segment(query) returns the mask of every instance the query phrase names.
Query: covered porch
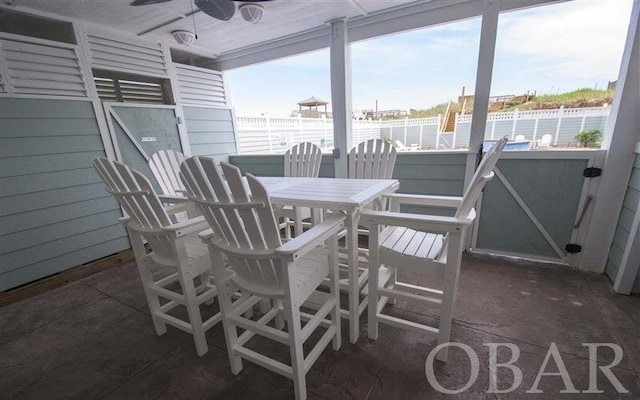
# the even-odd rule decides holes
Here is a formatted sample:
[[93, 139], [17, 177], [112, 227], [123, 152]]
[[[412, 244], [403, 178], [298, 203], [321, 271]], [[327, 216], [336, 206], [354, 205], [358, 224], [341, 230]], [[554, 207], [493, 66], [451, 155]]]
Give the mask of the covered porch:
[[[130, 161], [135, 168], [146, 166], [145, 151], [156, 146], [214, 158], [260, 176], [283, 176], [283, 156], [240, 154], [237, 121], [224, 71], [328, 47], [330, 55], [332, 122], [323, 128], [333, 148], [323, 155], [320, 177], [347, 177], [347, 153], [358, 140], [352, 119], [350, 43], [393, 33], [477, 17], [482, 19], [473, 114], [464, 118], [464, 148], [399, 154], [396, 171], [401, 193], [460, 196], [471, 179], [489, 129], [497, 128], [487, 115], [492, 79], [497, 25], [500, 14], [522, 8], [544, 6], [553, 1], [462, 1], [374, 2], [304, 2], [274, 1], [272, 12], [283, 17], [298, 12], [297, 23], [281, 27], [275, 21], [251, 30], [237, 20], [207, 25], [200, 34], [206, 46], [191, 48], [172, 42], [171, 31], [191, 26], [189, 4], [173, 1], [168, 7], [132, 12], [128, 5], [86, 2], [43, 2], [26, 0], [0, 6], [0, 12], [41, 20], [34, 30], [0, 29], [0, 102], [1, 256], [0, 363], [7, 372], [0, 377], [0, 388], [12, 398], [262, 398], [292, 398], [291, 382], [250, 363], [237, 378], [229, 372], [221, 326], [209, 330], [210, 353], [197, 358], [189, 336], [173, 329], [161, 337], [155, 335], [125, 229], [117, 222], [123, 211], [105, 190], [90, 163], [97, 156]], [[479, 217], [466, 241], [451, 341], [466, 344], [479, 356], [479, 375], [473, 378], [473, 357], [459, 348], [434, 373], [443, 391], [425, 376], [425, 361], [436, 342], [431, 338], [385, 326], [376, 342], [362, 335], [355, 345], [346, 340], [340, 352], [325, 351], [308, 376], [309, 398], [447, 398], [447, 390], [464, 388], [463, 398], [485, 398], [490, 390], [490, 343], [513, 343], [522, 352], [515, 364], [523, 373], [523, 382], [504, 396], [521, 399], [534, 384], [554, 342], [577, 391], [591, 391], [589, 348], [584, 343], [613, 343], [621, 347], [625, 357], [612, 371], [629, 393], [622, 392], [608, 376], [598, 374], [598, 386], [605, 394], [583, 393], [594, 398], [635, 398], [640, 392], [639, 301], [640, 283], [640, 139], [639, 2], [634, 3], [614, 100], [610, 108], [602, 149], [573, 151], [548, 150], [506, 153], [498, 164], [497, 178], [488, 185], [477, 207]], [[539, 382], [540, 398], [560, 397], [569, 386], [561, 376], [545, 377]], [[435, 318], [431, 311], [399, 303], [388, 307], [390, 313], [425, 321]], [[67, 283], [66, 276], [83, 276], [104, 257], [117, 260], [112, 268]], [[600, 348], [598, 363], [605, 366], [615, 361], [614, 352]], [[287, 351], [256, 340], [255, 346], [286, 358]], [[500, 383], [513, 382], [512, 369], [503, 368]], [[499, 348], [500, 361], [509, 359], [509, 349]], [[413, 212], [434, 213], [433, 209], [406, 209]], [[52, 25], [65, 33], [51, 36]], [[405, 125], [402, 139], [411, 134]]]

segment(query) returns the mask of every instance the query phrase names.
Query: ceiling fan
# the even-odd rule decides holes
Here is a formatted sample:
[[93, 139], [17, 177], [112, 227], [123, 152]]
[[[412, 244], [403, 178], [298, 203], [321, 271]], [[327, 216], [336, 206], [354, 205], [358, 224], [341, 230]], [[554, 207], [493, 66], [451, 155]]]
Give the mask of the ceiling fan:
[[[196, 0], [194, 2], [197, 8], [206, 14], [218, 20], [226, 21], [232, 18], [235, 12], [234, 0]], [[133, 6], [139, 6], [155, 4], [167, 2], [172, 0], [135, 0], [130, 4]], [[272, 0], [235, 0], [241, 2], [253, 3], [270, 1]]]

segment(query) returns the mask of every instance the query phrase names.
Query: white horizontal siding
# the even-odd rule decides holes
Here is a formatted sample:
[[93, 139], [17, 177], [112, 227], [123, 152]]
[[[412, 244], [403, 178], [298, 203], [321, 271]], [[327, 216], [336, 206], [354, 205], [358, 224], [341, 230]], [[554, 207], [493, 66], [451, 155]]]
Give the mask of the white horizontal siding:
[[174, 64], [177, 78], [178, 88], [178, 93], [182, 104], [187, 105], [217, 107], [227, 107], [227, 103], [225, 89], [222, 74], [217, 71], [178, 64]]
[[75, 47], [59, 47], [8, 40], [0, 40], [0, 63], [4, 64], [1, 70], [2, 75], [0, 79], [3, 92], [9, 92], [15, 94], [26, 94], [87, 97], [87, 91]]
[[95, 33], [87, 33], [87, 38], [90, 52], [92, 68], [146, 75], [157, 76], [167, 76], [168, 74], [163, 51], [161, 45], [156, 43], [119, 39], [105, 36]]

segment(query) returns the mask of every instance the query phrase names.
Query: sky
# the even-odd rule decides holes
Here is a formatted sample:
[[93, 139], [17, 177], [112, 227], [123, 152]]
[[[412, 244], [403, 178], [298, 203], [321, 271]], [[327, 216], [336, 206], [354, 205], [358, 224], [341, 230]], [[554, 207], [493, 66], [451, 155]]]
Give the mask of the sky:
[[[501, 14], [499, 19], [491, 96], [536, 92], [540, 94], [554, 94], [585, 87], [602, 89], [617, 78], [632, 6], [632, 0], [578, 0]], [[352, 105], [354, 110], [375, 109], [377, 100], [379, 110], [398, 109], [425, 109], [457, 98], [465, 85], [467, 94], [474, 94], [481, 20], [474, 19], [352, 43]], [[330, 103], [329, 49], [309, 53], [228, 71], [225, 76], [237, 116], [287, 116], [298, 107], [297, 103], [312, 96]]]

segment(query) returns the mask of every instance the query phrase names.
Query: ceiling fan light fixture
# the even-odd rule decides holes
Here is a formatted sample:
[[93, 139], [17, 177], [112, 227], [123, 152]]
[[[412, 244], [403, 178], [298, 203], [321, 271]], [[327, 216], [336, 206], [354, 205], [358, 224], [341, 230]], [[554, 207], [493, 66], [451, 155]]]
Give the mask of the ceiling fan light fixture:
[[195, 34], [192, 32], [184, 30], [177, 30], [171, 32], [172, 35], [178, 44], [181, 44], [187, 46], [191, 45], [194, 42], [195, 38]]
[[264, 9], [262, 5], [251, 3], [246, 3], [239, 6], [239, 10], [242, 17], [246, 22], [253, 24], [257, 24], [262, 18], [264, 13]]

